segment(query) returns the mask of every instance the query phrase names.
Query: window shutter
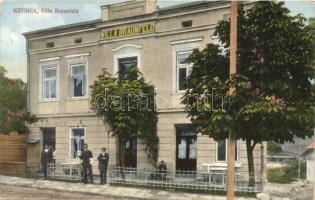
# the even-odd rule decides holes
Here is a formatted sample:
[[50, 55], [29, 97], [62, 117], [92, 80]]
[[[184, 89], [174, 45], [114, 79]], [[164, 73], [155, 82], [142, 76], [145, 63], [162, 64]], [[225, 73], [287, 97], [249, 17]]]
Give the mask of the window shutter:
[[69, 75], [68, 78], [68, 93], [69, 97], [73, 97], [73, 80], [72, 76]]
[[83, 96], [86, 96], [87, 89], [86, 88], [86, 76], [84, 73], [82, 76], [83, 80], [82, 81], [82, 92]]

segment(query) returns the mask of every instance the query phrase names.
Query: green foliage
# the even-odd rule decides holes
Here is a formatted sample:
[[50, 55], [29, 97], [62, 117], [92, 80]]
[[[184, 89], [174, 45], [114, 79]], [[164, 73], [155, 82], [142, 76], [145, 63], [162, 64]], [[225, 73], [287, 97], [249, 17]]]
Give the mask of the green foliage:
[[[111, 127], [113, 132], [113, 136], [117, 136], [122, 141], [130, 136], [137, 136], [137, 138], [141, 139], [146, 146], [149, 159], [155, 166], [158, 158], [158, 146], [159, 140], [157, 136], [157, 113], [155, 109], [155, 105], [154, 98], [155, 94], [153, 85], [146, 83], [140, 72], [135, 68], [126, 72], [126, 76], [118, 79], [109, 74], [104, 69], [103, 73], [98, 76], [97, 79], [91, 87], [91, 99], [90, 104], [98, 116], [104, 119], [104, 122], [108, 122]], [[100, 98], [100, 96], [104, 97], [106, 98]]]
[[37, 121], [36, 117], [26, 111], [27, 99], [26, 101], [27, 93], [26, 95], [25, 85], [22, 80], [18, 79], [10, 79], [5, 76], [6, 72], [5, 68], [0, 65], [0, 134], [6, 134], [12, 132], [17, 132], [23, 134], [30, 133], [26, 123], [33, 123]]
[[[291, 161], [288, 163], [287, 163], [285, 167], [280, 168], [268, 169], [267, 172], [267, 178], [269, 182], [278, 183], [290, 183], [297, 180], [298, 178], [298, 160], [294, 159], [296, 160]], [[305, 179], [306, 177], [306, 162], [302, 160], [300, 166], [300, 177], [301, 179]]]
[[[313, 52], [311, 28], [305, 24], [305, 18], [300, 15], [290, 16], [289, 10], [283, 6], [283, 2], [263, 1], [255, 4], [251, 9], [245, 10], [240, 6], [238, 10], [238, 35], [237, 58], [237, 76], [229, 77], [229, 59], [230, 21], [221, 21], [217, 27], [215, 32], [218, 36], [221, 43], [224, 44], [224, 48], [211, 44], [201, 51], [195, 49], [190, 59], [194, 64], [192, 72], [187, 81], [188, 89], [182, 101], [186, 106], [191, 120], [202, 134], [208, 135], [216, 140], [227, 138], [229, 132], [235, 134], [237, 138], [247, 141], [248, 154], [252, 154], [255, 144], [265, 141], [272, 141], [280, 143], [293, 140], [295, 136], [303, 138], [313, 136], [314, 118], [315, 89], [310, 80], [315, 76], [314, 68], [311, 63]], [[236, 94], [229, 95], [229, 86], [236, 87]], [[253, 159], [247, 163], [253, 167]], [[218, 95], [224, 96], [224, 100], [220, 99]], [[215, 93], [210, 92], [215, 88]]]
[[280, 144], [273, 142], [269, 141], [267, 144], [267, 147], [268, 155], [274, 155], [278, 154], [282, 152], [282, 148]]
[[275, 168], [273, 169], [268, 169], [267, 172], [267, 178], [268, 182], [275, 183], [279, 183], [286, 184], [290, 183], [294, 181], [294, 178], [287, 174], [283, 168]]

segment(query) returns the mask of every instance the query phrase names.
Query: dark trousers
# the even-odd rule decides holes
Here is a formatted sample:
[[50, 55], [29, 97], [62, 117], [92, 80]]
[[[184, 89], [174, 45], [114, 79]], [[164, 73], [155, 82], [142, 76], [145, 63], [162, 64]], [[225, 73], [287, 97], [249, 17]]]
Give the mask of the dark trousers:
[[88, 165], [83, 165], [83, 179], [84, 177], [83, 181], [84, 183], [88, 183], [87, 177], [88, 175], [90, 179], [90, 183], [93, 183], [93, 176], [92, 167], [89, 163]]
[[107, 167], [99, 167], [100, 175], [100, 183], [103, 184], [105, 183], [106, 185], [107, 179]]
[[45, 178], [47, 178], [47, 164], [48, 163], [44, 162], [42, 164], [42, 170]]

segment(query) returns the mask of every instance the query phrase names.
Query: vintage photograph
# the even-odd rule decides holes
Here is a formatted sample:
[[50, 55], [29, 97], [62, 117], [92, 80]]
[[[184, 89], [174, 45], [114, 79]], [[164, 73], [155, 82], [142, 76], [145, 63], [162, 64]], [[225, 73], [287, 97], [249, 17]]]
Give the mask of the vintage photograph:
[[234, 0], [51, 0], [0, 0], [0, 200], [84, 199], [107, 200], [121, 199], [188, 200], [240, 199], [281, 200], [315, 200], [315, 1], [259, 0], [238, 1]]

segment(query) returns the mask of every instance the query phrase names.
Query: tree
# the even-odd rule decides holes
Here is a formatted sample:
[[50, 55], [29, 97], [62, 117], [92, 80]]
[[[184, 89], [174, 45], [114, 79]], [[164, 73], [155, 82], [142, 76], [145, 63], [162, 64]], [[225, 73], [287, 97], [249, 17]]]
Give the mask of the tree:
[[26, 111], [27, 100], [26, 99], [27, 94], [26, 93], [25, 84], [22, 80], [18, 79], [10, 79], [5, 76], [6, 72], [7, 72], [3, 66], [0, 66], [0, 133], [5, 134], [16, 131], [21, 134], [27, 134], [30, 132], [28, 126], [27, 128], [27, 123], [33, 123], [37, 121], [36, 117], [30, 113]]
[[[181, 102], [185, 104], [192, 122], [202, 134], [208, 135], [216, 140], [225, 139], [230, 132], [240, 139], [245, 141], [247, 150], [249, 178], [249, 185], [253, 186], [255, 182], [255, 175], [253, 151], [257, 143], [264, 141], [272, 141], [280, 143], [287, 141], [293, 142], [294, 136], [303, 138], [312, 136], [314, 124], [314, 106], [315, 98], [314, 86], [310, 81], [315, 75], [314, 69], [311, 65], [313, 48], [310, 28], [305, 23], [305, 18], [300, 15], [290, 16], [290, 11], [281, 2], [265, 1], [256, 3], [252, 8], [245, 10], [239, 5], [238, 15], [237, 75], [229, 78], [229, 21], [220, 21], [215, 33], [224, 47], [211, 44], [201, 51], [195, 49], [190, 59], [193, 64], [193, 70], [187, 81], [188, 89]], [[231, 85], [236, 86], [236, 93], [230, 96], [228, 90]]]
[[98, 76], [91, 88], [91, 99], [90, 104], [96, 114], [111, 126], [113, 132], [113, 136], [117, 136], [120, 146], [120, 165], [124, 170], [125, 166], [125, 139], [131, 136], [135, 136], [143, 141], [146, 146], [147, 155], [152, 164], [156, 165], [158, 154], [158, 145], [159, 141], [157, 135], [157, 113], [155, 109], [155, 105], [154, 98], [155, 94], [153, 85], [146, 83], [141, 73], [135, 68], [131, 68], [125, 72], [125, 74], [119, 74], [119, 78], [115, 78], [104, 70], [103, 73]]
[[268, 155], [275, 155], [280, 153], [283, 152], [281, 145], [277, 143], [270, 141], [266, 144], [268, 145], [267, 150], [268, 151]]

